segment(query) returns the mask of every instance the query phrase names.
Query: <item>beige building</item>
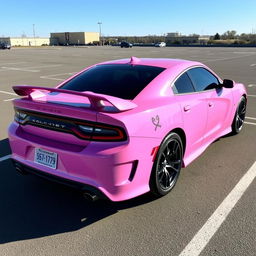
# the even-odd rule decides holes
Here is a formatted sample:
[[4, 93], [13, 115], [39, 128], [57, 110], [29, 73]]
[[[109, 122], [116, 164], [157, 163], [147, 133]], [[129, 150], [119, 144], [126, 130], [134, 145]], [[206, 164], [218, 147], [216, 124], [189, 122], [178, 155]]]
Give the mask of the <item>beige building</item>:
[[95, 42], [99, 42], [99, 33], [97, 32], [60, 32], [58, 33], [51, 33], [50, 36], [50, 44], [53, 45], [84, 45], [89, 44]]
[[210, 36], [206, 35], [201, 36], [196, 34], [187, 36], [185, 35], [181, 35], [181, 34], [177, 32], [175, 33], [168, 33], [166, 39], [166, 43], [169, 44], [182, 44], [186, 45], [191, 44], [208, 44], [206, 43], [210, 40]]
[[202, 44], [207, 44], [211, 37], [210, 35], [200, 35], [199, 39], [199, 43]]
[[50, 44], [50, 40], [49, 38], [35, 37], [3, 37], [1, 38], [0, 36], [0, 42], [4, 42], [11, 45], [12, 46], [37, 46], [48, 45]]

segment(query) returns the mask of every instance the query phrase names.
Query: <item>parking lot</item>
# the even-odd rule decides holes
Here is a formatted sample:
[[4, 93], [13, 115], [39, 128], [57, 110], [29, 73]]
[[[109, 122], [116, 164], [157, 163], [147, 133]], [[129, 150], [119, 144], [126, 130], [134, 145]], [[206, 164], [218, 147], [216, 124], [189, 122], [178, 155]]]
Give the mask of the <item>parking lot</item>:
[[[128, 49], [122, 49], [118, 47], [54, 47], [35, 48], [14, 48], [9, 51], [0, 50], [0, 256], [33, 255], [87, 255], [173, 255], [177, 256], [210, 255], [256, 255], [256, 179], [256, 168], [255, 163], [256, 157], [256, 48], [228, 48], [170, 47], [163, 48], [145, 47], [135, 47]], [[113, 203], [106, 201], [89, 202], [84, 200], [78, 191], [32, 176], [22, 176], [16, 173], [11, 164], [7, 133], [8, 124], [13, 120], [12, 100], [17, 97], [12, 90], [12, 85], [23, 84], [52, 87], [88, 65], [103, 61], [130, 57], [132, 56], [141, 57], [190, 59], [205, 63], [223, 78], [228, 78], [245, 84], [248, 91], [248, 104], [245, 126], [238, 136], [227, 136], [216, 141], [197, 159], [190, 165], [184, 169], [174, 190], [163, 198], [156, 199], [147, 194], [125, 202]]]

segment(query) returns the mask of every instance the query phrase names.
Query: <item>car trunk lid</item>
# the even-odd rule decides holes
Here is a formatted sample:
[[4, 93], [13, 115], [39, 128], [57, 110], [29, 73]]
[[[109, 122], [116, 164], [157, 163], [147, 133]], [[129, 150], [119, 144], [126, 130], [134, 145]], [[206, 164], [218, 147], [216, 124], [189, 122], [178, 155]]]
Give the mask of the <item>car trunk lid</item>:
[[[126, 136], [124, 124], [117, 120], [110, 119], [103, 124], [97, 123], [97, 114], [100, 112], [115, 113], [125, 111], [137, 106], [130, 101], [105, 95], [88, 92], [85, 93], [59, 89], [29, 86], [15, 86], [14, 90], [18, 95], [27, 97], [14, 100], [14, 107], [16, 112], [15, 117], [16, 121], [20, 124], [20, 129], [24, 134], [39, 135], [45, 137], [43, 138], [61, 142], [84, 146], [88, 144], [90, 140], [124, 140]], [[120, 127], [115, 127], [118, 123]]]

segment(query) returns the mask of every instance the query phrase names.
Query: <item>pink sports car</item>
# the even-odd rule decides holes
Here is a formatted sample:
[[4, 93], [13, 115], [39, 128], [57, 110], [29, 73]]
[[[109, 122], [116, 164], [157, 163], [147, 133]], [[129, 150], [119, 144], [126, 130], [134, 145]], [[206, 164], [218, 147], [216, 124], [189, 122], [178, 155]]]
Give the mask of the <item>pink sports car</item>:
[[85, 196], [93, 200], [102, 197], [115, 201], [127, 200], [150, 191], [159, 196], [167, 194], [176, 184], [181, 168], [185, 167], [200, 155], [216, 139], [228, 133], [236, 134], [240, 132], [245, 118], [247, 95], [244, 85], [230, 80], [222, 80], [206, 66], [198, 62], [174, 59], [141, 59], [133, 57], [131, 58], [105, 62], [88, 67], [62, 83], [56, 88], [50, 88], [30, 86], [13, 86], [14, 91], [23, 98], [14, 100], [15, 118], [9, 128], [9, 138], [12, 151], [12, 156], [16, 169], [22, 173], [30, 172], [81, 189]]

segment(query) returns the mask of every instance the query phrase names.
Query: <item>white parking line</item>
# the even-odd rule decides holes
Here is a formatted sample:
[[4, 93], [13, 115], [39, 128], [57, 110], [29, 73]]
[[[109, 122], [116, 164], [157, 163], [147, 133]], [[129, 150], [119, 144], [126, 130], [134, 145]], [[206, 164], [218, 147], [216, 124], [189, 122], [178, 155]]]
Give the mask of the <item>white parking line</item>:
[[252, 97], [256, 97], [256, 95], [248, 95], [246, 96]]
[[4, 72], [3, 71], [9, 70], [7, 71], [17, 71], [32, 72], [40, 72], [40, 70], [33, 70], [25, 68], [21, 68], [9, 67], [1, 67], [2, 70], [0, 70], [0, 71]]
[[205, 62], [209, 62], [220, 61], [231, 60], [240, 58], [253, 56], [253, 54], [249, 54], [251, 55], [238, 56], [229, 58], [226, 58], [212, 59], [204, 61]]
[[249, 84], [248, 87], [254, 87], [255, 86], [256, 88], [256, 84]]
[[252, 64], [250, 65], [251, 67], [256, 66], [256, 64]]
[[44, 76], [40, 76], [41, 79], [47, 79], [61, 81], [65, 80], [67, 78], [56, 78], [56, 76], [69, 75], [70, 75], [70, 76], [75, 74], [78, 72], [70, 72], [68, 73], [63, 73], [50, 75]]
[[3, 91], [0, 90], [0, 93], [11, 95], [13, 95], [17, 96], [17, 94], [11, 92]]
[[12, 98], [4, 100], [5, 102], [12, 101], [16, 99], [19, 99], [17, 98]]
[[256, 123], [248, 122], [244, 121], [246, 122], [244, 122], [245, 124], [256, 125]]
[[239, 51], [235, 51], [232, 53], [239, 54], [246, 54], [251, 53], [249, 54], [254, 54], [254, 52], [245, 51], [241, 51], [237, 52]]
[[27, 63], [25, 62], [14, 62], [10, 63], [4, 63], [0, 64], [1, 65], [14, 65], [23, 63]]
[[46, 76], [40, 76], [41, 79], [46, 79], [53, 80], [62, 81], [65, 79], [55, 78], [54, 78]]
[[0, 158], [0, 162], [4, 161], [11, 158], [11, 153], [10, 155], [6, 155], [6, 156]]
[[0, 70], [1, 71], [2, 71], [2, 72], [7, 70], [12, 71], [16, 71], [33, 72], [40, 72], [40, 70], [38, 68], [42, 69], [41, 68], [58, 67], [63, 65], [61, 64], [57, 64], [53, 65], [46, 65], [40, 66], [24, 67], [8, 67], [4, 66], [0, 67], [2, 70]]
[[38, 66], [24, 67], [25, 69], [38, 68], [43, 68], [54, 67], [58, 67], [63, 65], [61, 64], [54, 64], [52, 65], [44, 65]]
[[245, 116], [247, 117], [244, 118], [249, 119], [256, 120], [256, 118], [252, 117]]
[[179, 255], [180, 256], [198, 256], [209, 242], [213, 236], [217, 231], [221, 225], [225, 220], [231, 211], [242, 196], [246, 190], [256, 177], [256, 162], [251, 166], [251, 167], [240, 180], [237, 184], [224, 200], [210, 217], [189, 243]]

